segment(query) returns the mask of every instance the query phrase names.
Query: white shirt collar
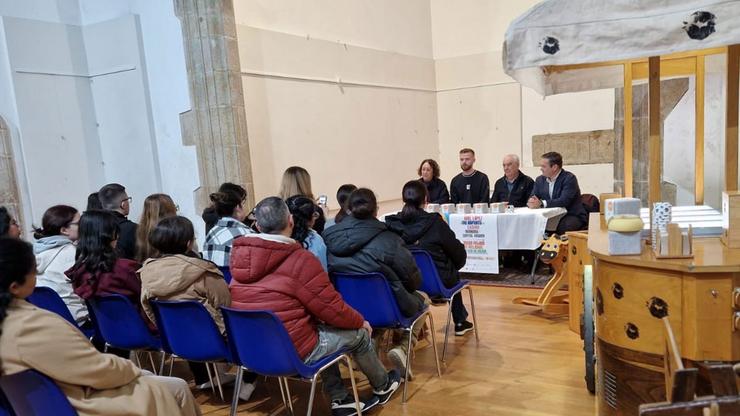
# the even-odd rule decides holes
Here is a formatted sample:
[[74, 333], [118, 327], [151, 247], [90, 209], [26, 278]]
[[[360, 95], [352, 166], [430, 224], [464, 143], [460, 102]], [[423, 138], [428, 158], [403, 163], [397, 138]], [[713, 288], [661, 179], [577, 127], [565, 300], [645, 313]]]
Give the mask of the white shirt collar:
[[552, 183], [554, 184], [559, 176], [562, 172], [562, 169], [560, 169], [558, 173], [554, 178], [550, 179], [551, 178], [546, 178], [546, 179], [548, 183]]

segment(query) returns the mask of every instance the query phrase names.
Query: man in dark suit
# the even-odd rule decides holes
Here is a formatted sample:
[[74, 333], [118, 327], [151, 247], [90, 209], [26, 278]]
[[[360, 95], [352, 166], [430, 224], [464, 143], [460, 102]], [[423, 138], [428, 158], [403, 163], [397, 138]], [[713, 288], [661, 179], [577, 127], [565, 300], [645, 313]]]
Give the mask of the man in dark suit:
[[576, 176], [562, 169], [562, 156], [556, 152], [549, 152], [542, 155], [541, 164], [542, 175], [536, 179], [533, 193], [527, 204], [528, 208], [557, 207], [564, 207], [567, 211], [566, 215], [562, 217], [555, 232], [560, 235], [566, 232], [585, 229], [587, 225], [587, 213], [582, 203], [580, 190]]
[[127, 195], [125, 187], [116, 183], [112, 183], [104, 186], [98, 191], [98, 197], [103, 209], [112, 212], [116, 217], [118, 223], [119, 233], [116, 249], [121, 257], [132, 260], [136, 258], [136, 240], [137, 224], [131, 221], [127, 217], [130, 210], [130, 205], [132, 198]]
[[490, 203], [505, 202], [516, 207], [525, 207], [529, 197], [532, 193], [534, 185], [534, 180], [520, 171], [519, 168], [520, 163], [518, 155], [509, 154], [504, 157], [503, 162], [504, 176], [498, 179], [495, 184]]

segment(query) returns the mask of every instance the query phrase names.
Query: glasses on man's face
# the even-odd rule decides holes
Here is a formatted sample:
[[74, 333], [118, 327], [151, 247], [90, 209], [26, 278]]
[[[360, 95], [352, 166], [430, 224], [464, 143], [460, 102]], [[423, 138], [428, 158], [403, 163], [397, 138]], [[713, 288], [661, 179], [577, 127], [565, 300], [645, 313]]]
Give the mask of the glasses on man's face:
[[121, 201], [121, 204], [125, 203], [123, 202], [128, 202], [130, 204], [132, 201], [132, 197], [130, 196], [126, 198]]

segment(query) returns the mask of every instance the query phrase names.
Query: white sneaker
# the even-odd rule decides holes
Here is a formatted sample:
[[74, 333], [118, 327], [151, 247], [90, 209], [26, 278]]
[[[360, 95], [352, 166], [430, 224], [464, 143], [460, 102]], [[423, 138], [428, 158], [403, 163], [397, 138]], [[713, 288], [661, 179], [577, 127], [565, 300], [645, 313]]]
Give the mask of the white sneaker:
[[252, 383], [247, 383], [243, 381], [241, 381], [241, 385], [239, 393], [239, 399], [245, 401], [249, 401], [256, 387], [256, 381]]
[[413, 378], [413, 374], [409, 369], [407, 378], [406, 374], [407, 372], [406, 367], [406, 355], [400, 347], [395, 347], [389, 351], [387, 355], [389, 359], [398, 370], [401, 375], [401, 377], [407, 380], [411, 380]]
[[[237, 377], [233, 374], [225, 373], [219, 373], [219, 378], [221, 382], [221, 386], [225, 386], [234, 382]], [[213, 385], [210, 380], [208, 382], [197, 385], [196, 388], [202, 390], [211, 389]], [[216, 377], [214, 377], [212, 381], [216, 382]]]

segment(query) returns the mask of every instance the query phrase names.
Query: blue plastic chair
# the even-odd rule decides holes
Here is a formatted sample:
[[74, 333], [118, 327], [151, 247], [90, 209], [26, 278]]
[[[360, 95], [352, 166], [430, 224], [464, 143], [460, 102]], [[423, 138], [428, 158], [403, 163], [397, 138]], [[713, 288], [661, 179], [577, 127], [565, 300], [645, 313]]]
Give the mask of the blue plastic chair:
[[447, 320], [445, 327], [445, 336], [443, 348], [442, 361], [445, 361], [452, 313], [451, 306], [452, 298], [464, 289], [468, 290], [473, 318], [474, 328], [477, 343], [479, 340], [479, 334], [472, 288], [468, 280], [460, 280], [453, 288], [446, 288], [442, 281], [437, 269], [429, 252], [421, 249], [413, 249], [411, 250], [422, 277], [422, 286], [421, 290], [427, 293], [431, 298], [444, 300], [448, 306]]
[[[113, 294], [98, 297], [94, 297], [88, 300], [88, 310], [98, 333], [105, 343], [105, 351], [109, 347], [135, 351], [142, 350], [149, 352], [149, 357], [152, 368], [156, 373], [156, 367], [151, 355], [151, 351], [161, 351], [161, 343], [159, 339], [150, 333], [149, 329], [137, 310], [127, 298], [119, 294]], [[141, 366], [138, 355], [134, 354], [140, 368]]]
[[2, 390], [2, 388], [0, 388], [0, 416], [16, 416], [11, 405], [10, 404], [7, 398]]
[[[223, 361], [232, 362], [231, 354], [225, 340], [211, 316], [202, 304], [196, 301], [162, 301], [150, 300], [155, 316], [160, 335], [163, 351], [171, 355], [170, 372], [171, 376], [175, 356], [186, 360], [205, 363], [213, 390], [213, 379], [208, 365], [212, 363], [221, 399], [224, 400], [220, 377], [215, 364]], [[164, 360], [162, 360], [161, 374], [163, 372]]]
[[[406, 365], [407, 373], [411, 372], [410, 366], [413, 336], [411, 336], [412, 328], [417, 321], [428, 318], [430, 326], [438, 376], [441, 377], [441, 370], [437, 350], [433, 317], [428, 306], [412, 317], [404, 317], [400, 310], [389, 285], [383, 274], [377, 272], [360, 274], [348, 273], [333, 273], [334, 284], [337, 290], [342, 296], [345, 302], [361, 313], [366, 320], [375, 328], [401, 329], [409, 333], [408, 353], [406, 357]], [[408, 379], [404, 384], [403, 398], [401, 402], [406, 403]]]
[[[311, 382], [311, 387], [307, 415], [311, 416], [318, 376], [326, 369], [342, 360], [346, 362], [350, 375], [354, 397], [359, 416], [361, 411], [352, 362], [348, 352], [343, 350], [327, 356], [315, 363], [308, 365], [301, 360], [282, 322], [272, 311], [250, 311], [221, 307], [232, 355], [239, 368], [237, 380], [241, 379], [244, 368], [264, 376], [278, 377], [284, 403], [293, 415], [292, 401], [287, 378], [292, 377]], [[240, 383], [236, 384], [230, 415], [236, 415]]]
[[68, 308], [58, 293], [52, 289], [47, 287], [37, 286], [34, 290], [33, 294], [26, 299], [29, 302], [38, 307], [57, 314], [79, 329], [89, 340], [94, 334], [94, 330], [86, 330], [79, 327]]
[[223, 267], [218, 267], [218, 268], [222, 273], [227, 284], [231, 284], [230, 283], [232, 279], [232, 275], [230, 271], [230, 267], [226, 266], [221, 266]]
[[0, 385], [16, 414], [26, 416], [45, 416], [49, 415], [62, 416], [77, 416], [77, 412], [72, 406], [67, 398], [55, 382], [46, 376], [34, 370], [27, 370], [16, 374], [0, 377]]

